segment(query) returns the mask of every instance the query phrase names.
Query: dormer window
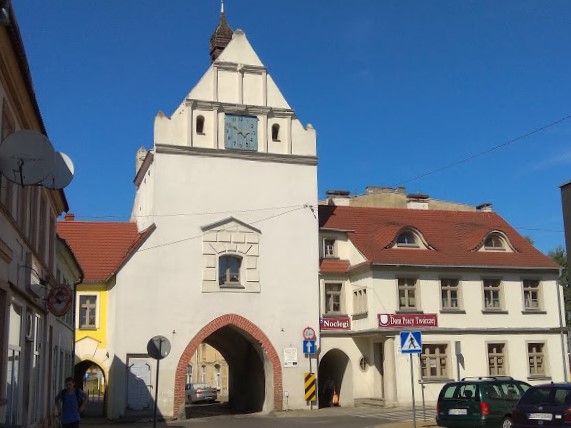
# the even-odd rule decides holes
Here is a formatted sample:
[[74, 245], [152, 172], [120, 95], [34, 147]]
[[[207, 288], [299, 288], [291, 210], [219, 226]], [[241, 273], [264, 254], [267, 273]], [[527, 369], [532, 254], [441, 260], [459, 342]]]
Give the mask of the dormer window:
[[280, 140], [279, 138], [279, 134], [280, 126], [277, 124], [273, 124], [271, 129], [272, 141], [277, 142], [281, 141]]
[[504, 239], [497, 233], [493, 233], [488, 236], [485, 240], [484, 245], [484, 250], [499, 251], [505, 251], [506, 247], [506, 245]]
[[219, 257], [219, 285], [236, 286], [240, 286], [240, 270], [242, 258], [234, 255], [226, 255]]
[[331, 258], [336, 256], [335, 251], [335, 240], [333, 239], [324, 239], [323, 244], [323, 250], [324, 258]]
[[205, 120], [203, 116], [202, 115], [198, 115], [196, 119], [196, 133], [199, 134], [204, 134], [204, 124]]
[[396, 246], [399, 247], [419, 247], [418, 243], [417, 238], [414, 233], [410, 231], [406, 231], [399, 234], [396, 241]]

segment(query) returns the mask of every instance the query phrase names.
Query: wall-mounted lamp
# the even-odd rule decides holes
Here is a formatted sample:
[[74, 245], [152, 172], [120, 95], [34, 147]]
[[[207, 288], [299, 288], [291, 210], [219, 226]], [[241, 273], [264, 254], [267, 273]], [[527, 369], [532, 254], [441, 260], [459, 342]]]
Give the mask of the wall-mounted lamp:
[[33, 268], [29, 266], [24, 265], [20, 265], [19, 264], [18, 269], [24, 268], [28, 269], [35, 274], [39, 281], [39, 284], [43, 286], [47, 286], [48, 285], [48, 281], [47, 280], [42, 278], [38, 271]]
[[[28, 270], [34, 273], [40, 283], [32, 283], [28, 277], [25, 278], [25, 286], [27, 290], [38, 298], [45, 298], [47, 293], [47, 287], [49, 283], [47, 279], [42, 278], [38, 271], [30, 266], [24, 265], [18, 265], [18, 271], [23, 268]], [[39, 286], [44, 288], [43, 296], [38, 289]]]

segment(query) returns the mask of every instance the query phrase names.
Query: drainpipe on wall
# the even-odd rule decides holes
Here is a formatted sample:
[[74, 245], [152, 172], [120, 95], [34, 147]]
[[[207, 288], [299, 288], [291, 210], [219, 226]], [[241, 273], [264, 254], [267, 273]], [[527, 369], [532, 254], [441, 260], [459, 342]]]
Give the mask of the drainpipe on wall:
[[75, 351], [76, 345], [76, 315], [77, 307], [76, 309], [77, 303], [77, 286], [81, 283], [83, 279], [79, 279], [81, 280], [74, 282], [73, 287], [73, 293], [72, 316], [72, 329], [73, 333], [72, 350], [72, 372], [76, 382], [76, 385], [82, 389], [83, 379], [78, 379], [76, 371], [76, 355]]
[[560, 331], [561, 348], [563, 367], [563, 371], [564, 377], [563, 381], [568, 382], [568, 376], [567, 371], [568, 361], [565, 349], [564, 329], [565, 325], [562, 313], [561, 298], [561, 293], [563, 293], [563, 287], [562, 285], [560, 294], [560, 289], [563, 269], [559, 267], [559, 275], [556, 281], [559, 315]]

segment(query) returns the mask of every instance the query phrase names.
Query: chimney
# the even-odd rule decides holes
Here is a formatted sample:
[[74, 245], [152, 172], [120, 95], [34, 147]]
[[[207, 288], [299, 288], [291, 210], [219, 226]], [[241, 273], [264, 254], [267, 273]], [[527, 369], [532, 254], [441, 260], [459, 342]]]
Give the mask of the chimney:
[[413, 194], [407, 194], [407, 208], [410, 209], [428, 210], [429, 195], [417, 193]]
[[350, 191], [342, 190], [326, 190], [327, 200], [327, 205], [344, 206], [350, 206]]
[[482, 203], [476, 207], [476, 210], [479, 212], [493, 212], [493, 207], [492, 203]]
[[65, 214], [65, 216], [64, 220], [67, 222], [74, 222], [75, 220], [75, 215], [73, 213], [69, 213], [69, 212]]

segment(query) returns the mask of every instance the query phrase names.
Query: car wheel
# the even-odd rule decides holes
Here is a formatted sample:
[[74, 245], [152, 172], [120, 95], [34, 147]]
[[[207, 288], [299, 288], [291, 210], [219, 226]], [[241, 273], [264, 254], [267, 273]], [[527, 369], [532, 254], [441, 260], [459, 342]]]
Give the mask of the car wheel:
[[502, 420], [501, 427], [502, 428], [511, 428], [512, 426], [512, 420], [510, 417], [506, 417]]

